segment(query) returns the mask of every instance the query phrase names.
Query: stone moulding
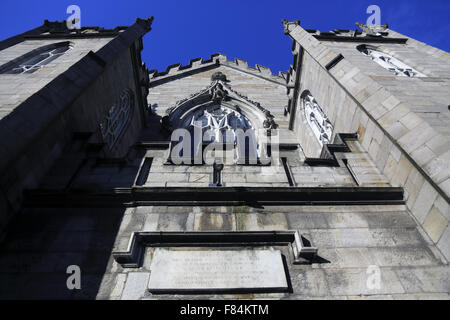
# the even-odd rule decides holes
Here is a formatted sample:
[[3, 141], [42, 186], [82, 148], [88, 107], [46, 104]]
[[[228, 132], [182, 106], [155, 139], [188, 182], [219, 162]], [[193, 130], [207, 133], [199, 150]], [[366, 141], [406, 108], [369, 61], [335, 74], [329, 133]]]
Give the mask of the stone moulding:
[[368, 36], [360, 37], [342, 36], [336, 34], [322, 33], [313, 35], [314, 38], [321, 41], [329, 41], [346, 42], [377, 43], [388, 43], [405, 44], [408, 39], [404, 38], [387, 38]]
[[271, 206], [282, 205], [399, 205], [405, 204], [403, 188], [395, 187], [225, 187], [221, 188], [197, 187], [168, 187], [164, 188], [158, 187], [135, 187], [133, 188], [120, 188], [108, 190], [29, 190], [24, 192], [24, 205], [28, 207], [49, 208], [62, 208], [66, 207], [81, 208], [131, 207], [142, 206], [234, 206], [245, 205], [257, 207], [263, 205]]
[[306, 158], [304, 163], [310, 166], [324, 166], [339, 167], [340, 165], [338, 161], [335, 156], [335, 152], [341, 152], [343, 153], [348, 152], [352, 152], [351, 151], [346, 142], [346, 140], [358, 140], [358, 133], [351, 134], [353, 133], [339, 133], [335, 135], [334, 144], [326, 144], [324, 145], [319, 158]]
[[276, 246], [289, 246], [289, 250], [292, 252], [294, 264], [306, 264], [311, 263], [317, 255], [319, 249], [307, 245], [307, 240], [305, 241], [298, 231], [252, 231], [248, 232], [132, 232], [126, 251], [116, 251], [112, 253], [115, 260], [125, 268], [140, 268], [145, 249], [149, 247], [213, 247], [217, 248], [226, 247], [253, 247]]

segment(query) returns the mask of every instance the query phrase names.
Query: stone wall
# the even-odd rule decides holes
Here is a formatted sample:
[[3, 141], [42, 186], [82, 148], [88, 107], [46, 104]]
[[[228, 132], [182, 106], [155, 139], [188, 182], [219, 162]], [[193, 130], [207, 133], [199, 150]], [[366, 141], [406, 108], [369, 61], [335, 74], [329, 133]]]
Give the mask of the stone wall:
[[[125, 89], [132, 89], [135, 101], [132, 120], [130, 127], [114, 149], [105, 152], [103, 156], [122, 157], [128, 152], [129, 147], [137, 138], [143, 126], [142, 109], [137, 96], [141, 94], [141, 88], [136, 88], [135, 73], [130, 49], [125, 50], [111, 63], [106, 65], [105, 61], [95, 56], [90, 50], [98, 51], [113, 39], [73, 39], [74, 49], [41, 70], [29, 75], [0, 75], [0, 85], [5, 93], [2, 103], [2, 110], [8, 110], [8, 114], [2, 118], [0, 129], [2, 136], [0, 147], [5, 156], [1, 157], [1, 173], [2, 207], [0, 221], [0, 230], [3, 230], [13, 214], [19, 210], [22, 203], [22, 190], [38, 187], [41, 181], [58, 157], [62, 155], [65, 147], [72, 142], [75, 133], [88, 133], [93, 134], [91, 142], [95, 143], [102, 142], [99, 133], [99, 125]], [[4, 50], [7, 53], [1, 55], [5, 61], [49, 42], [33, 40], [25, 42]], [[135, 48], [139, 48], [137, 41]]]
[[[287, 299], [312, 299], [317, 298], [350, 299], [380, 298], [387, 299], [449, 299], [449, 271], [432, 242], [425, 241], [420, 230], [407, 212], [406, 206], [282, 206], [262, 208], [243, 207], [143, 207], [124, 209], [115, 208], [41, 209], [28, 209], [17, 224], [15, 235], [0, 247], [2, 258], [0, 262], [0, 297], [6, 299], [151, 299], [190, 298], [194, 299], [215, 298], [249, 299], [254, 298]], [[319, 255], [322, 259], [310, 265], [293, 265], [288, 251], [280, 248], [286, 257], [293, 293], [273, 294], [176, 296], [151, 296], [146, 289], [147, 281], [151, 275], [152, 248], [148, 249], [140, 268], [124, 268], [111, 257], [111, 251], [127, 249], [132, 232], [147, 231], [265, 231], [299, 230], [315, 246], [319, 247]], [[79, 265], [82, 272], [82, 290], [69, 291], [66, 286], [67, 275], [66, 270], [69, 265]], [[381, 273], [381, 285], [378, 290], [367, 287], [367, 268], [372, 265], [380, 266]]]
[[[420, 94], [424, 97], [435, 94], [430, 100], [433, 105], [428, 107], [432, 111], [438, 108], [442, 112], [442, 104], [449, 92], [444, 93], [448, 83], [444, 78], [435, 82], [425, 82], [421, 79], [389, 80], [400, 82], [401, 86], [390, 86], [386, 79], [386, 71], [371, 61], [361, 62], [362, 56], [356, 49], [349, 54], [348, 48], [362, 43], [343, 44], [325, 41], [321, 42], [300, 27], [291, 25], [289, 31], [290, 36], [303, 47], [306, 53], [302, 72], [311, 74], [316, 81], [310, 81], [310, 77], [302, 77], [301, 86], [310, 90], [334, 124], [336, 132], [358, 132], [360, 142], [378, 168], [388, 179], [391, 185], [404, 187], [406, 195], [407, 205], [418, 224], [423, 227], [447, 258], [450, 258], [450, 236], [448, 196], [449, 192], [449, 172], [448, 164], [449, 142], [441, 125], [421, 116], [410, 99], [402, 99], [406, 95], [414, 96], [418, 86], [423, 89]], [[417, 61], [407, 60], [420, 70], [437, 72], [438, 64], [448, 64], [448, 54], [421, 45], [422, 49], [413, 50], [407, 57], [412, 59], [416, 52], [421, 51], [423, 56], [416, 57]], [[328, 71], [324, 68], [340, 54], [345, 57]], [[426, 67], [420, 69], [418, 60], [426, 60]], [[426, 56], [424, 50], [435, 56], [434, 60]], [[430, 86], [438, 87], [430, 93]], [[444, 115], [440, 120], [448, 122]], [[299, 45], [294, 52], [299, 53]], [[407, 82], [412, 84], [402, 88]], [[434, 76], [443, 76], [436, 72]], [[419, 46], [415, 41], [412, 46]]]
[[[126, 210], [115, 244], [114, 251], [127, 251], [132, 232], [207, 231], [268, 231], [298, 230], [315, 246], [319, 247], [319, 256], [324, 260], [310, 265], [293, 265], [288, 252], [282, 252], [286, 256], [293, 293], [289, 294], [273, 294], [182, 296], [189, 299], [210, 298], [242, 298], [299, 299], [306, 298], [363, 299], [366, 295], [372, 298], [397, 299], [437, 298], [448, 299], [449, 269], [442, 262], [441, 257], [432, 243], [424, 240], [414, 221], [409, 215], [405, 206], [342, 206], [315, 207], [281, 206], [263, 208], [239, 207], [142, 207]], [[152, 248], [148, 248], [140, 268], [124, 268], [114, 261], [109, 265], [97, 298], [102, 299], [165, 299], [174, 297], [168, 296], [149, 295], [145, 284], [151, 276]], [[379, 289], [370, 289], [367, 285], [367, 268], [372, 265], [380, 266], [381, 273], [381, 285]]]
[[38, 71], [31, 74], [0, 74], [0, 100], [1, 104], [0, 113], [0, 119], [2, 119], [10, 113], [28, 98], [39, 91], [53, 80], [59, 75], [63, 73], [73, 65], [84, 57], [91, 51], [96, 52], [112, 40], [110, 38], [102, 38], [98, 39], [67, 39], [27, 40], [1, 51], [0, 58], [0, 66], [31, 51], [47, 45], [69, 41], [74, 48], [69, 51]]
[[152, 85], [152, 82], [156, 82], [160, 77], [151, 78], [151, 86], [148, 98], [149, 105], [157, 109], [157, 114], [164, 117], [166, 109], [174, 106], [177, 101], [187, 98], [191, 95], [204, 89], [210, 85], [212, 75], [217, 72], [221, 72], [225, 74], [232, 89], [248, 97], [249, 99], [259, 103], [274, 115], [276, 123], [283, 129], [287, 127], [287, 119], [284, 115], [284, 109], [287, 104], [286, 87], [283, 79], [279, 78], [279, 83], [274, 83], [239, 70], [233, 69], [227, 66], [220, 65], [208, 71], [199, 71], [191, 75], [187, 72], [189, 68], [178, 73], [179, 77], [172, 80], [172, 81], [161, 84]]

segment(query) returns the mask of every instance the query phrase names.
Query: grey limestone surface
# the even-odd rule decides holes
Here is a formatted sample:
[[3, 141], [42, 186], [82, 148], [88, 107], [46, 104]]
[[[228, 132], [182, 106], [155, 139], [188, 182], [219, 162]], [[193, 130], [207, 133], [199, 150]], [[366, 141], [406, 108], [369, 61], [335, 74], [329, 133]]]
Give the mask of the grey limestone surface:
[[257, 290], [288, 290], [288, 285], [280, 251], [270, 250], [226, 250], [222, 249], [214, 250], [174, 250], [158, 248], [154, 251], [150, 267], [151, 273], [148, 288], [150, 292], [159, 292], [164, 291], [176, 294], [188, 290], [200, 292], [212, 292], [220, 290]]
[[[0, 229], [9, 221], [6, 237], [0, 244], [0, 299], [7, 299], [206, 299], [252, 299], [450, 299], [450, 234], [448, 148], [448, 111], [441, 107], [448, 97], [448, 55], [409, 39], [407, 45], [387, 44], [382, 47], [426, 74], [428, 78], [400, 79], [374, 64], [366, 63], [363, 56], [352, 47], [356, 44], [336, 41], [320, 42], [299, 26], [291, 26], [288, 33], [294, 40], [294, 55], [303, 48], [302, 68], [277, 76], [265, 67], [250, 68], [244, 60], [228, 61], [224, 55], [215, 55], [211, 61], [193, 60], [188, 67], [172, 66], [164, 73], [151, 72], [147, 101], [152, 112], [140, 108], [139, 96], [147, 85], [135, 73], [146, 71], [139, 58], [140, 41], [118, 55], [103, 70], [87, 51], [97, 52], [112, 39], [74, 39], [74, 49], [51, 66], [29, 76], [0, 75], [0, 128], [15, 139], [3, 139], [0, 148], [5, 169], [1, 177], [0, 210]], [[211, 85], [211, 75], [219, 71], [226, 75], [231, 88], [270, 111], [278, 125], [279, 142], [286, 147], [280, 150], [279, 158], [286, 158], [286, 166], [278, 159], [268, 166], [226, 164], [221, 174], [225, 186], [251, 189], [256, 187], [353, 188], [401, 187], [404, 191], [404, 204], [386, 202], [377, 204], [283, 205], [263, 206], [257, 203], [242, 205], [188, 205], [152, 206], [134, 203], [112, 204], [108, 208], [82, 203], [76, 209], [67, 205], [57, 209], [47, 202], [22, 206], [23, 189], [45, 194], [57, 191], [64, 195], [84, 195], [88, 198], [106, 192], [124, 193], [149, 188], [208, 188], [214, 178], [212, 165], [174, 165], [169, 163], [169, 135], [161, 127], [161, 119], [174, 104]], [[135, 232], [244, 232], [298, 231], [310, 246], [318, 248], [318, 256], [308, 264], [295, 264], [289, 245], [269, 245], [254, 249], [243, 244], [232, 254], [229, 248], [144, 248], [141, 262], [131, 269], [117, 262], [111, 253], [128, 251]], [[309, 89], [334, 126], [333, 138], [339, 133], [358, 133], [358, 139], [345, 141], [349, 152], [334, 152], [335, 165], [309, 166], [307, 159], [320, 157], [322, 149], [307, 122], [298, 98], [295, 112], [285, 114], [285, 108], [293, 98], [292, 86], [296, 72], [301, 72], [298, 95]], [[108, 150], [99, 138], [99, 125], [125, 88], [131, 88], [135, 98], [132, 120], [116, 145]], [[152, 294], [148, 288], [192, 288], [203, 283], [203, 287], [289, 287], [290, 292], [226, 294]], [[0, 65], [48, 41], [28, 40], [0, 52]], [[77, 265], [81, 270], [81, 290], [69, 290], [66, 285], [67, 267]], [[48, 95], [39, 90], [61, 73], [71, 85], [61, 84]], [[93, 65], [80, 73], [66, 70], [82, 58]], [[198, 274], [212, 266], [224, 269], [219, 278], [213, 271], [210, 281]], [[21, 102], [28, 97], [35, 109], [42, 106], [42, 113], [23, 112]], [[324, 67], [340, 52], [345, 57], [329, 71]], [[66, 105], [64, 88], [69, 89], [67, 96], [80, 92], [72, 102]], [[176, 276], [185, 271], [191, 276], [191, 284]], [[61, 108], [51, 120], [49, 105]], [[4, 214], [13, 208], [17, 214], [12, 220]], [[4, 158], [3, 154], [17, 154], [16, 158]], [[186, 260], [196, 255], [202, 255], [188, 264]], [[249, 263], [229, 263], [238, 258]], [[26, 90], [19, 93], [17, 89], [21, 84]], [[168, 269], [174, 276], [164, 277]], [[17, 146], [10, 150], [13, 140]]]
[[[424, 73], [426, 77], [417, 78], [399, 77], [381, 67], [357, 50], [358, 45], [365, 44], [364, 40], [351, 42], [339, 41], [339, 35], [332, 41], [319, 41], [300, 26], [290, 25], [289, 34], [295, 42], [294, 54], [299, 54], [301, 46], [304, 50], [298, 96], [308, 89], [328, 116], [336, 132], [357, 132], [362, 148], [390, 185], [404, 188], [408, 207], [417, 221], [436, 244], [441, 248], [445, 248], [444, 233], [448, 225], [449, 195], [449, 171], [448, 160], [450, 144], [448, 137], [449, 118], [448, 103], [448, 84], [449, 54], [410, 38], [403, 44], [369, 44], [395, 57]], [[302, 129], [305, 123], [304, 113], [299, 102], [294, 124], [306, 156], [318, 156], [320, 149], [311, 133]], [[328, 71], [325, 67], [338, 53], [345, 57]], [[388, 38], [404, 38], [406, 37], [388, 29]]]

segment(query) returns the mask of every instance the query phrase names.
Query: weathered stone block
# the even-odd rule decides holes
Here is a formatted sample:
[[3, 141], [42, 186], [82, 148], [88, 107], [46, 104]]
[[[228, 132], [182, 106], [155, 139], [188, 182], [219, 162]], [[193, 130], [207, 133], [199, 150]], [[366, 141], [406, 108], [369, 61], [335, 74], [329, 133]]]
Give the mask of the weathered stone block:
[[419, 222], [423, 224], [433, 204], [437, 197], [438, 193], [431, 184], [427, 181], [425, 181], [418, 195], [414, 205], [411, 210], [414, 215], [419, 221]]
[[433, 207], [425, 220], [423, 226], [425, 230], [427, 233], [435, 243], [437, 243], [445, 230], [448, 224], [448, 221], [436, 207]]
[[129, 272], [127, 278], [126, 283], [121, 298], [123, 300], [136, 300], [140, 299], [145, 295], [150, 275], [150, 273], [142, 272]]

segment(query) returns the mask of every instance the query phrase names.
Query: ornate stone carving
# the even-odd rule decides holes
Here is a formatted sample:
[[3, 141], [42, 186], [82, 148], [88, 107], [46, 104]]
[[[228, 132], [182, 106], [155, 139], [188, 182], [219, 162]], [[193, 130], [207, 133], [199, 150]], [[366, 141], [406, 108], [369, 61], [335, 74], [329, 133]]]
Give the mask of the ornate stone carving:
[[389, 34], [385, 31], [388, 29], [388, 25], [387, 24], [381, 25], [372, 25], [362, 24], [358, 22], [356, 22], [356, 25], [364, 32], [368, 35], [376, 36], [380, 37], [381, 36], [385, 36]]
[[229, 104], [236, 103], [237, 109], [244, 106], [250, 107], [252, 113], [259, 114], [261, 126], [267, 129], [273, 129], [277, 128], [273, 115], [266, 109], [261, 106], [260, 103], [253, 101], [247, 97], [232, 89], [223, 73], [217, 72], [212, 77], [212, 82], [210, 86], [199, 92], [193, 94], [188, 98], [178, 101], [175, 106], [171, 107], [166, 112], [168, 118], [162, 120], [163, 128], [168, 129], [172, 127], [174, 129], [181, 125], [179, 116], [180, 117], [191, 109], [201, 105], [203, 106], [212, 105], [220, 105], [225, 102]]
[[127, 127], [131, 121], [132, 116], [134, 107], [134, 93], [129, 89], [125, 89], [121, 94], [118, 100], [114, 106], [110, 109], [107, 116], [104, 121], [100, 125], [100, 129], [103, 140], [109, 147], [111, 149], [125, 131]]
[[363, 54], [371, 58], [375, 62], [384, 68], [392, 72], [397, 76], [416, 77], [425, 77], [425, 75], [388, 54], [363, 45], [358, 47], [358, 50]]
[[[222, 138], [227, 139], [229, 136], [233, 140], [225, 142], [234, 142], [235, 136], [234, 132], [238, 129], [241, 129], [245, 131], [252, 128], [251, 122], [243, 115], [236, 111], [226, 107], [220, 106], [221, 107], [217, 107], [208, 108], [193, 115], [189, 126], [201, 128], [204, 132], [208, 130], [214, 134], [213, 141], [221, 141]], [[228, 133], [227, 137], [224, 137], [224, 133]]]
[[315, 99], [308, 91], [307, 93], [303, 95], [302, 102], [306, 120], [321, 145], [328, 144], [330, 143], [333, 132], [333, 127], [331, 123], [328, 119], [324, 112]]
[[213, 86], [210, 91], [212, 101], [219, 103], [223, 101], [221, 100], [226, 100], [227, 96], [228, 96], [228, 92], [226, 91], [221, 83], [217, 83], [217, 85]]
[[217, 72], [213, 74], [211, 78], [211, 81], [219, 81], [219, 80], [224, 82], [228, 82], [227, 81], [226, 75], [221, 72]]

